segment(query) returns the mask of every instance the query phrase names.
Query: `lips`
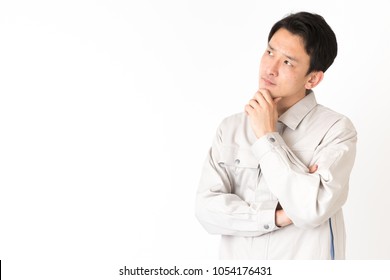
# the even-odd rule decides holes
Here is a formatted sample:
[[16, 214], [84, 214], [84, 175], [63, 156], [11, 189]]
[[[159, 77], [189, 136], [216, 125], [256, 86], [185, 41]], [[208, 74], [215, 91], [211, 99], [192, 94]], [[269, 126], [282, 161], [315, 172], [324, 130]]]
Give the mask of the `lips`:
[[268, 86], [274, 86], [277, 84], [275, 82], [265, 78], [261, 78], [265, 85]]

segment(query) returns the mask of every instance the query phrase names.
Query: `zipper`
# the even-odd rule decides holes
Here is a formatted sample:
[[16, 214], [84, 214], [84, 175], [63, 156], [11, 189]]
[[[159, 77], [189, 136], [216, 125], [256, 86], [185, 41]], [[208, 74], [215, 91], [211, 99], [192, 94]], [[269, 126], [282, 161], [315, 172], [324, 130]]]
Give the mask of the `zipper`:
[[333, 231], [332, 227], [331, 218], [329, 218], [329, 222], [330, 234], [330, 239], [331, 243], [330, 250], [330, 255], [332, 260], [335, 260], [334, 243], [334, 238]]

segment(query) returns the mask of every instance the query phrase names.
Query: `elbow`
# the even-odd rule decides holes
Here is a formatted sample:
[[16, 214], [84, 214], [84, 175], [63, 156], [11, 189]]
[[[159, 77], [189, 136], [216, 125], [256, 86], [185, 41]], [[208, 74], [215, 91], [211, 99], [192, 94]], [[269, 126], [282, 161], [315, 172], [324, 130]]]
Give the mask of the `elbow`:
[[204, 206], [202, 202], [201, 204], [201, 199], [197, 198], [195, 206], [195, 216], [198, 221], [205, 230], [210, 234], [217, 234], [216, 230], [215, 229], [212, 225], [207, 217], [209, 217], [210, 216]]
[[297, 217], [291, 218], [292, 221], [295, 226], [299, 228], [306, 229], [312, 229], [317, 227], [326, 221], [329, 218], [327, 218], [320, 216], [309, 217], [305, 216], [307, 217]]
[[[331, 214], [330, 213], [329, 208], [327, 209], [319, 209], [317, 204], [314, 209], [301, 209], [301, 211], [295, 211], [291, 214], [290, 218], [295, 226], [299, 228], [306, 229], [311, 229], [315, 228], [319, 226], [328, 220]], [[289, 214], [287, 211], [287, 215]]]
[[[336, 193], [334, 191], [333, 195], [329, 195], [326, 200], [323, 195], [322, 199], [316, 199], [314, 203], [306, 203], [305, 206], [307, 207], [294, 207], [289, 209], [285, 209], [287, 215], [291, 214], [291, 217], [289, 216], [295, 226], [305, 229], [312, 229], [317, 227], [325, 223], [336, 213], [341, 210], [347, 199], [347, 191]], [[348, 191], [348, 187], [343, 189]], [[292, 210], [289, 214], [288, 210]]]
[[201, 212], [203, 212], [199, 206], [197, 205], [196, 204], [195, 211], [195, 216], [199, 223], [204, 227], [205, 220], [204, 219], [204, 214]]
[[206, 231], [206, 232], [210, 234], [217, 235], [221, 234], [220, 229], [215, 225], [208, 220], [207, 217], [206, 213], [197, 207], [196, 206], [195, 215], [196, 219], [198, 220], [201, 225]]
[[306, 229], [312, 229], [317, 227], [327, 222], [330, 217], [336, 212], [338, 208], [336, 207], [330, 208], [314, 211], [308, 211], [304, 212], [300, 215], [292, 216], [290, 219], [292, 220], [293, 224], [299, 228]]

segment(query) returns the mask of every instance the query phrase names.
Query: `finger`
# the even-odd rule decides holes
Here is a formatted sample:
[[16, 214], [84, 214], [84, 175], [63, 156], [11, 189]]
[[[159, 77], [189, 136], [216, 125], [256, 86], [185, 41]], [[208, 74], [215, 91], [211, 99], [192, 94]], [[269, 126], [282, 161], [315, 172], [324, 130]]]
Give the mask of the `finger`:
[[247, 116], [251, 118], [255, 117], [256, 113], [256, 110], [249, 105], [247, 104], [245, 107], [245, 112]]
[[256, 101], [261, 101], [259, 100], [264, 99], [262, 92], [259, 90], [256, 92], [255, 93], [253, 99], [258, 100]]
[[278, 97], [272, 100], [275, 102], [276, 105], [282, 98], [283, 97]]
[[309, 173], [313, 173], [317, 171], [318, 169], [318, 165], [315, 164], [315, 165], [309, 167]]
[[258, 100], [252, 99], [251, 99], [248, 104], [250, 106], [255, 109], [260, 109], [260, 106], [258, 102], [256, 101]]
[[260, 107], [265, 108], [266, 108], [268, 107], [268, 103], [264, 97], [261, 91], [257, 91], [254, 97], [254, 98], [260, 106]]
[[244, 110], [248, 115], [248, 112], [249, 108], [247, 107], [251, 107], [247, 104], [244, 106]]
[[259, 92], [261, 92], [262, 95], [265, 100], [270, 104], [274, 104], [274, 101], [268, 90], [262, 89], [260, 89]]
[[255, 109], [248, 104], [246, 104], [244, 109], [247, 115], [252, 115], [252, 113], [253, 113]]

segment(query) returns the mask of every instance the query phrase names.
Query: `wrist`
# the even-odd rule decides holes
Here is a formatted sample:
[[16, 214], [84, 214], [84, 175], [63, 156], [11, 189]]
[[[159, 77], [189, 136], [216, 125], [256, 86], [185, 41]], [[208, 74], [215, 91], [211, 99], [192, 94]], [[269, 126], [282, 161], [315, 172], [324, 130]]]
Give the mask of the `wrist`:
[[259, 139], [264, 136], [270, 133], [277, 132], [274, 130], [269, 130], [265, 131], [257, 132], [255, 134], [257, 138], [258, 139]]

